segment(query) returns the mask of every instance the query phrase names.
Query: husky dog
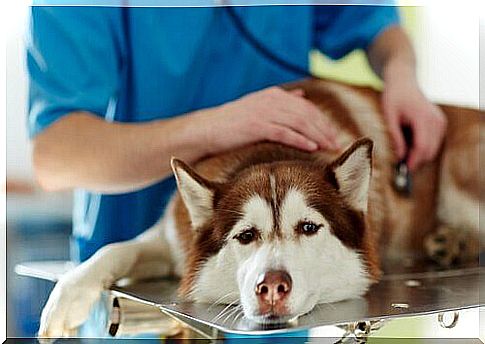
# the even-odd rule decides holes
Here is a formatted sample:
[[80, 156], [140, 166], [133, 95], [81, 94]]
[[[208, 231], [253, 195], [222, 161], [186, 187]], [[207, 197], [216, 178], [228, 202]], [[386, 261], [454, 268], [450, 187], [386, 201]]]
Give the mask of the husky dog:
[[208, 158], [190, 167], [180, 160], [172, 159], [173, 172], [177, 180], [178, 190], [159, 222], [134, 240], [107, 245], [91, 258], [62, 277], [55, 287], [42, 313], [39, 335], [43, 337], [67, 336], [88, 317], [90, 308], [104, 290], [123, 278], [138, 279], [175, 275], [181, 278], [180, 296], [195, 302], [238, 302], [242, 305], [245, 317], [258, 323], [283, 322], [311, 311], [316, 304], [332, 302], [361, 296], [380, 278], [382, 268], [395, 259], [427, 257], [444, 266], [477, 259], [479, 251], [479, 198], [481, 184], [479, 178], [479, 146], [483, 112], [447, 106], [441, 106], [448, 119], [448, 131], [439, 156], [415, 173], [413, 194], [408, 198], [396, 193], [392, 186], [395, 157], [379, 104], [380, 93], [371, 89], [322, 80], [307, 80], [292, 86], [303, 89], [307, 98], [314, 102], [338, 129], [340, 145], [349, 147], [342, 152], [304, 152], [274, 143], [260, 143]]

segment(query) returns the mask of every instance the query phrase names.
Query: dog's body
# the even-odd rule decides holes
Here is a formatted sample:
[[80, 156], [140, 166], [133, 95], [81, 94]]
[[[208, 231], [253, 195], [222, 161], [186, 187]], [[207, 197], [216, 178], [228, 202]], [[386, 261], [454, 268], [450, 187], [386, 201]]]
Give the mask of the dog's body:
[[396, 193], [392, 186], [395, 159], [380, 107], [380, 94], [373, 90], [327, 81], [308, 80], [292, 87], [303, 88], [307, 98], [314, 102], [337, 128], [341, 146], [351, 146], [344, 152], [326, 152], [308, 153], [273, 143], [261, 143], [209, 158], [198, 163], [193, 170], [177, 159], [172, 162], [179, 189], [159, 222], [140, 237], [128, 242], [109, 245], [60, 280], [43, 311], [39, 335], [44, 336], [64, 336], [85, 320], [90, 307], [103, 289], [124, 277], [139, 279], [148, 277], [174, 275], [181, 277], [181, 295], [197, 302], [241, 303], [247, 317], [258, 322], [284, 321], [310, 311], [318, 302], [330, 302], [361, 296], [380, 276], [382, 267], [392, 260], [428, 256], [443, 265], [477, 258], [480, 183], [479, 178], [479, 151], [481, 115], [478, 111], [442, 106], [450, 124], [440, 157], [415, 172], [412, 197], [407, 198]]

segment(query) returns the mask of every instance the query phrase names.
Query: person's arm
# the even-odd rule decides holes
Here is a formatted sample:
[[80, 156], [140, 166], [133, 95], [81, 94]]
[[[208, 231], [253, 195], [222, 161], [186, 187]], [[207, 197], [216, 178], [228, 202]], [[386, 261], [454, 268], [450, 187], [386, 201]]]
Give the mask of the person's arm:
[[325, 122], [319, 110], [311, 103], [303, 98], [300, 90], [288, 92], [276, 87], [253, 93], [233, 102], [217, 107], [200, 111], [170, 119], [135, 124], [131, 123], [109, 122], [87, 112], [74, 112], [64, 116], [33, 139], [33, 154], [34, 168], [40, 185], [48, 190], [59, 190], [75, 188], [83, 188], [93, 191], [105, 193], [129, 192], [147, 186], [168, 176], [171, 172], [169, 164], [171, 156], [176, 156], [189, 162], [194, 161], [205, 156], [247, 144], [264, 140], [279, 142], [309, 151], [321, 148], [330, 149], [337, 148], [335, 141], [335, 132], [329, 124]]
[[[164, 177], [169, 173], [169, 152], [190, 159], [198, 149], [202, 154], [203, 149], [192, 142], [198, 138], [186, 134], [188, 130], [181, 130], [181, 120], [156, 121], [140, 124], [125, 124], [120, 122], [110, 123], [89, 112], [73, 112], [53, 124], [33, 139], [33, 158], [34, 170], [40, 186], [49, 191], [55, 191], [74, 188], [83, 188], [104, 193], [128, 192], [144, 186]], [[184, 145], [176, 141], [185, 140]]]
[[[404, 158], [407, 149], [409, 149], [408, 166], [413, 171], [425, 162], [433, 159], [436, 155], [442, 142], [446, 128], [446, 118], [439, 108], [428, 101], [421, 91], [416, 78], [416, 61], [414, 51], [409, 39], [401, 27], [396, 25], [388, 28], [377, 37], [367, 50], [367, 55], [370, 63], [375, 72], [381, 77], [384, 82], [382, 102], [385, 117], [388, 124], [398, 159]], [[405, 125], [410, 127], [413, 133], [413, 146], [407, 148], [400, 128]]]

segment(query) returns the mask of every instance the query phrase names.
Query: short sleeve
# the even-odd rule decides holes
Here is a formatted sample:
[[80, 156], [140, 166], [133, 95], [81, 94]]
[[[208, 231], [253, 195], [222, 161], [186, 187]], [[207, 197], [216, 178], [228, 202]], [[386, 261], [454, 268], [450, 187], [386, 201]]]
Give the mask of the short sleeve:
[[356, 49], [366, 49], [374, 40], [377, 36], [387, 28], [394, 25], [398, 25], [400, 20], [397, 7], [391, 6], [314, 6], [314, 38], [313, 45], [326, 55], [333, 59], [338, 59]]
[[34, 7], [31, 10], [30, 24], [27, 41], [27, 65], [29, 76], [29, 103], [28, 126], [30, 137], [35, 136], [61, 117], [73, 111], [88, 111], [104, 117], [111, 103], [116, 97], [119, 88], [122, 63], [122, 46], [119, 38], [120, 14], [118, 8], [86, 7]]

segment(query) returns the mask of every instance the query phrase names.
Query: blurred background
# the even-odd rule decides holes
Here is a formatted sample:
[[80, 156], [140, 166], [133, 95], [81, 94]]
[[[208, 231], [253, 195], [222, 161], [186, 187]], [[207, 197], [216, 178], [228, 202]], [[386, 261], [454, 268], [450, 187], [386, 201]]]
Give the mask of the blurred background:
[[[11, 2], [11, 14], [6, 18], [7, 62], [7, 130], [6, 134], [7, 142], [7, 290], [8, 300], [7, 333], [9, 337], [34, 336], [37, 329], [40, 312], [52, 285], [47, 282], [15, 276], [13, 268], [19, 261], [68, 259], [71, 212], [71, 193], [46, 193], [39, 189], [35, 182], [30, 155], [30, 148], [26, 128], [27, 92], [27, 79], [24, 61], [24, 36], [28, 20], [28, 1]], [[463, 7], [460, 3], [451, 6], [441, 4], [424, 7], [400, 7], [404, 25], [413, 39], [419, 63], [418, 77], [424, 91], [433, 101], [475, 107], [479, 107], [479, 17], [476, 6]], [[372, 73], [364, 60], [363, 52], [356, 52], [337, 62], [331, 61], [316, 51], [310, 55], [312, 68], [316, 74], [359, 84], [365, 84], [380, 88], [380, 82]], [[478, 329], [478, 314], [474, 314], [469, 323], [472, 329]], [[413, 327], [433, 329], [425, 324], [414, 324]], [[469, 327], [462, 332], [474, 337]]]

